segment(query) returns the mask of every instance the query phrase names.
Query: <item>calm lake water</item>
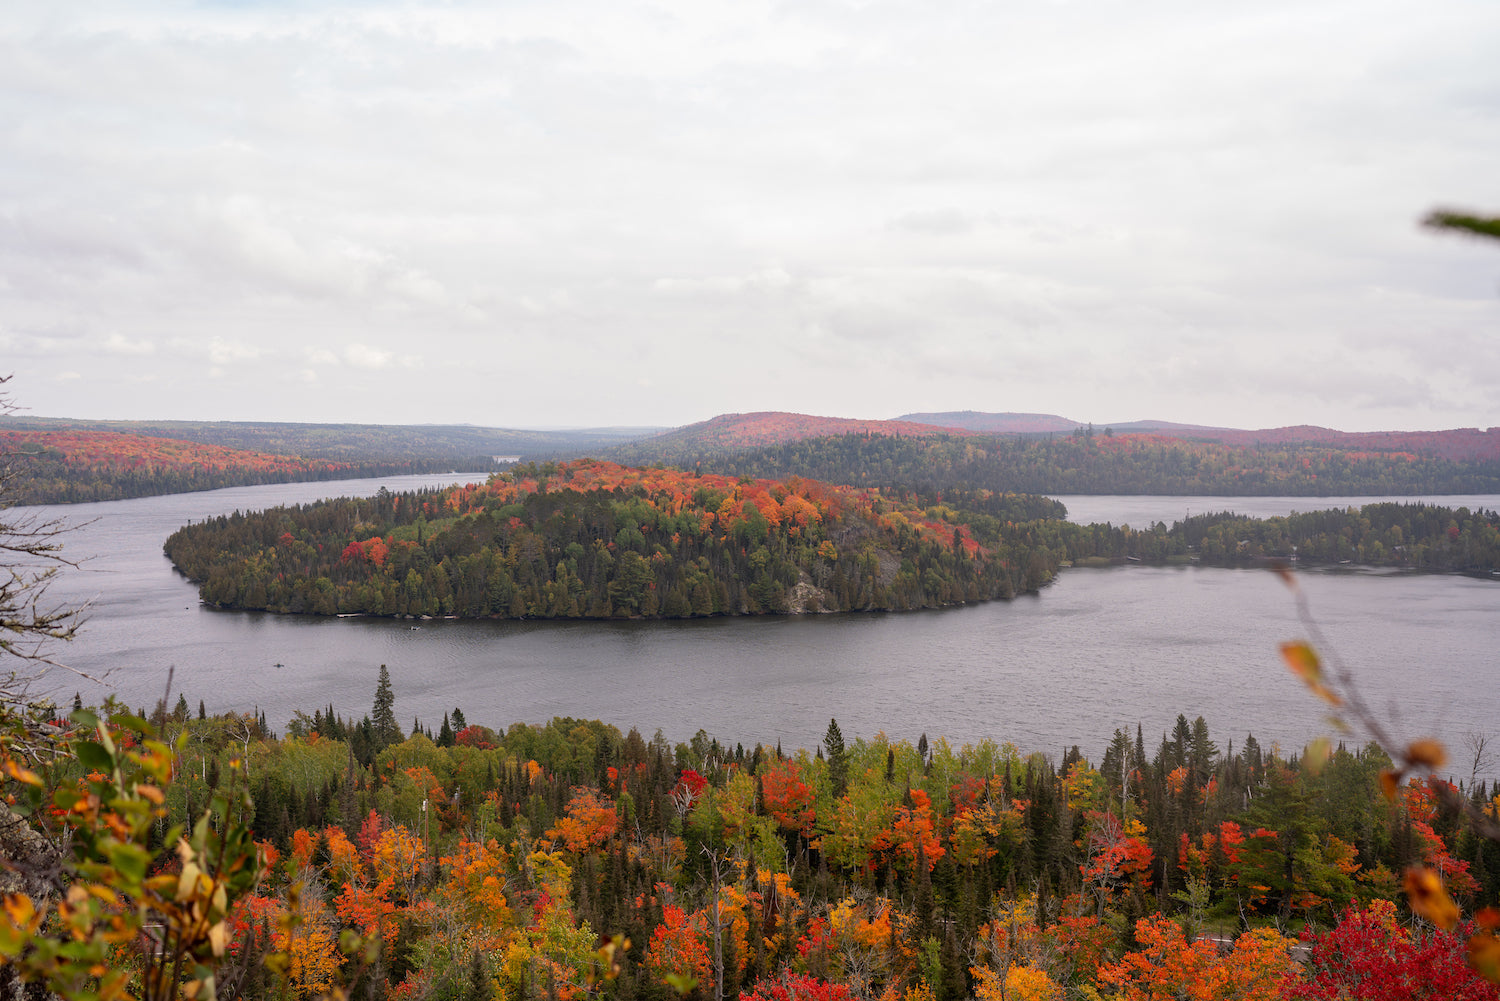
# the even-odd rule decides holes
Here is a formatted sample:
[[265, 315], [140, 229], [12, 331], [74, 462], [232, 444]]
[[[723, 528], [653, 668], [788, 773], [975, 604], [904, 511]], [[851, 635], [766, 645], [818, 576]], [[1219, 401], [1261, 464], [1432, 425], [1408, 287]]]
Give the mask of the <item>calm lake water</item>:
[[[452, 475], [244, 488], [29, 511], [80, 526], [67, 537], [67, 551], [88, 569], [63, 575], [49, 593], [57, 602], [91, 601], [88, 624], [59, 657], [102, 685], [53, 668], [40, 683], [63, 703], [79, 690], [90, 704], [113, 692], [130, 705], [148, 708], [165, 694], [169, 670], [175, 669], [169, 703], [180, 693], [212, 712], [260, 709], [279, 731], [296, 711], [328, 706], [355, 719], [370, 712], [379, 665], [390, 667], [399, 719], [437, 728], [444, 713], [461, 706], [468, 721], [497, 727], [567, 715], [685, 740], [700, 727], [724, 741], [812, 747], [835, 716], [846, 737], [946, 738], [956, 745], [988, 737], [1055, 756], [1074, 743], [1097, 761], [1113, 730], [1143, 724], [1149, 749], [1180, 713], [1204, 716], [1220, 748], [1249, 734], [1291, 749], [1326, 731], [1318, 706], [1280, 664], [1277, 645], [1303, 634], [1289, 591], [1270, 572], [1193, 567], [1068, 570], [1039, 596], [935, 612], [645, 623], [505, 622], [330, 620], [210, 611], [161, 553], [164, 537], [183, 524], [223, 513], [452, 482]], [[1500, 583], [1463, 577], [1346, 570], [1301, 570], [1302, 585], [1333, 650], [1353, 667], [1368, 698], [1406, 734], [1500, 735], [1496, 666], [1500, 640]], [[1073, 520], [1139, 524], [1225, 508], [1262, 515], [1358, 504], [1372, 498], [1063, 497]], [[1500, 497], [1428, 498], [1434, 502], [1496, 508]]]

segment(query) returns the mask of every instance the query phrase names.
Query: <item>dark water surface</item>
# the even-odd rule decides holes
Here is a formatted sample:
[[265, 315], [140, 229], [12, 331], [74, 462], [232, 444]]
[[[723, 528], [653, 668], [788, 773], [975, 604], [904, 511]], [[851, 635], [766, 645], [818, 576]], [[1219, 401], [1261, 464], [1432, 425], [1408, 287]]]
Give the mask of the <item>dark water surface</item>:
[[[164, 695], [169, 669], [176, 668], [170, 703], [180, 692], [214, 712], [259, 709], [280, 730], [294, 713], [328, 706], [355, 719], [370, 712], [379, 664], [389, 665], [402, 725], [416, 717], [436, 731], [444, 712], [461, 706], [469, 722], [500, 727], [567, 714], [685, 740], [699, 727], [727, 741], [812, 747], [836, 716], [846, 737], [942, 735], [955, 744], [990, 738], [1054, 755], [1075, 743], [1096, 760], [1115, 728], [1143, 724], [1149, 748], [1181, 713], [1204, 716], [1220, 748], [1249, 734], [1292, 750], [1325, 731], [1319, 708], [1281, 664], [1276, 646], [1303, 633], [1287, 588], [1266, 571], [1190, 567], [1069, 570], [1039, 596], [937, 612], [637, 623], [332, 620], [209, 611], [161, 553], [164, 536], [187, 522], [234, 511], [452, 482], [452, 475], [245, 488], [31, 511], [84, 524], [66, 539], [69, 554], [88, 557], [87, 571], [65, 574], [49, 594], [60, 602], [93, 601], [81, 638], [58, 653], [68, 664], [105, 680], [102, 687], [53, 668], [41, 682], [62, 703], [77, 689], [90, 704], [112, 691], [130, 705], [148, 708]], [[1371, 701], [1407, 734], [1500, 735], [1496, 664], [1500, 643], [1500, 582], [1455, 576], [1345, 570], [1300, 572], [1314, 613], [1337, 654], [1354, 667]], [[1373, 499], [1065, 497], [1073, 520], [1141, 524], [1214, 509], [1273, 514], [1366, 502]], [[1493, 509], [1500, 497], [1431, 498]]]

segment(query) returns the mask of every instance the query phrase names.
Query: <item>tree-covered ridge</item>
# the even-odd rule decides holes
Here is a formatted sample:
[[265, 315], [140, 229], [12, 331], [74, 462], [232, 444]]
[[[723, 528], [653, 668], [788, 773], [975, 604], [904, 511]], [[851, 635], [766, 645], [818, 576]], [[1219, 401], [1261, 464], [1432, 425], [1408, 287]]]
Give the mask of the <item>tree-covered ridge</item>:
[[1230, 446], [1142, 434], [1084, 433], [1047, 438], [937, 435], [924, 436], [857, 434], [805, 439], [753, 450], [690, 446], [664, 448], [650, 440], [620, 447], [608, 454], [624, 462], [666, 462], [739, 476], [780, 477], [794, 474], [834, 483], [929, 489], [987, 489], [1039, 494], [1161, 494], [1247, 496], [1403, 495], [1500, 492], [1500, 461], [1452, 459], [1416, 452], [1350, 451], [1322, 446]]
[[90, 430], [0, 430], [0, 454], [8, 454], [12, 476], [7, 488], [7, 498], [20, 505], [103, 501], [249, 485], [349, 478], [447, 470], [453, 467], [449, 461], [360, 461], [300, 457], [135, 434]]
[[415, 494], [390, 494], [217, 518], [177, 531], [165, 542], [166, 553], [200, 588], [203, 599], [222, 606], [314, 614], [449, 615], [464, 617], [662, 617], [917, 608], [1005, 597], [1040, 586], [1052, 577], [1061, 555], [1035, 542], [1036, 519], [1061, 517], [1062, 506], [1045, 499], [982, 491], [961, 494], [965, 508], [802, 479], [747, 479], [581, 460], [570, 463], [525, 466], [480, 484]]
[[643, 439], [636, 444], [643, 452], [662, 460], [689, 451], [740, 450], [787, 443], [804, 439], [854, 434], [924, 437], [938, 434], [961, 435], [968, 433], [962, 429], [908, 420], [862, 419], [816, 416], [785, 412], [758, 412], [745, 414], [725, 414]]
[[9, 427], [30, 431], [83, 431], [132, 434], [148, 437], [161, 437], [229, 448], [341, 461], [407, 462], [428, 459], [451, 463], [498, 455], [547, 456], [574, 454], [659, 432], [661, 428], [624, 427], [551, 431], [507, 429], [467, 425], [381, 425], [346, 423], [307, 423], [260, 421], [150, 421], [62, 419], [13, 414], [6, 419]]

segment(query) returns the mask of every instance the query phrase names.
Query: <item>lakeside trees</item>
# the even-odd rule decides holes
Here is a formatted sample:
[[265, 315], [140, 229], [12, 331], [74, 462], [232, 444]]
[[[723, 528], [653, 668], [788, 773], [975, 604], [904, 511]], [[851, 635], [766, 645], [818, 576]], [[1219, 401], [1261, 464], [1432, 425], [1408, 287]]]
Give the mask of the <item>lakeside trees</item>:
[[[470, 721], [448, 748], [418, 733], [383, 748], [356, 740], [362, 724], [321, 713], [284, 739], [223, 740], [225, 718], [168, 717], [183, 734], [163, 803], [166, 824], [190, 813], [243, 756], [252, 777], [253, 829], [268, 867], [259, 885], [232, 911], [230, 956], [285, 955], [243, 983], [239, 997], [309, 996], [357, 980], [359, 996], [508, 999], [717, 997], [822, 997], [857, 999], [1200, 996], [1221, 998], [1328, 997], [1353, 970], [1391, 954], [1395, 934], [1412, 969], [1443, 955], [1445, 982], [1468, 998], [1497, 996], [1461, 963], [1461, 940], [1400, 911], [1397, 873], [1415, 862], [1442, 867], [1449, 889], [1469, 910], [1498, 901], [1500, 858], [1434, 792], [1441, 780], [1409, 780], [1387, 801], [1378, 776], [1391, 762], [1377, 747], [1336, 748], [1325, 761], [1216, 736], [1183, 715], [1149, 754], [1123, 726], [1096, 767], [1074, 747], [1057, 760], [989, 740], [965, 746], [843, 734], [832, 721], [819, 753], [721, 741], [702, 732], [678, 745], [598, 722], [564, 718], [494, 729]], [[1452, 790], [1493, 814], [1496, 788], [1482, 779]], [[335, 943], [348, 931], [374, 944], [368, 963], [347, 959]], [[1243, 935], [1227, 957], [1196, 938]], [[1300, 930], [1312, 941], [1310, 963], [1292, 946]]]
[[610, 458], [632, 463], [665, 462], [732, 475], [776, 478], [795, 474], [834, 483], [932, 491], [987, 489], [1036, 494], [1128, 494], [1332, 496], [1488, 492], [1500, 491], [1500, 463], [1492, 459], [1463, 459], [1405, 450], [1350, 449], [1294, 442], [1273, 445], [1237, 446], [1144, 434], [1081, 433], [1052, 437], [929, 434], [924, 436], [853, 434], [807, 439], [752, 449], [693, 443], [665, 447], [652, 439], [611, 450]]

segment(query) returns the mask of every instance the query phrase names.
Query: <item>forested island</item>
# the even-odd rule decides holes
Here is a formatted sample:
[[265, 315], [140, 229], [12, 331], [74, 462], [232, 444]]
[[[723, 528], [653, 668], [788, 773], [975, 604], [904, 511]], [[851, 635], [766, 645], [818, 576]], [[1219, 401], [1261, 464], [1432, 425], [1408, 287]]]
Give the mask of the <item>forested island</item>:
[[[51, 759], [36, 786], [72, 803], [70, 789], [116, 790], [113, 810], [148, 799], [84, 765], [118, 763], [125, 774], [164, 753], [171, 781], [148, 798], [161, 807], [131, 841], [164, 868], [166, 890], [196, 900], [162, 831], [193, 820], [218, 795], [216, 826], [244, 876], [225, 876], [218, 995], [252, 999], [319, 996], [340, 985], [357, 997], [458, 1001], [568, 999], [799, 1001], [1038, 1001], [1179, 998], [1310, 1001], [1337, 997], [1494, 999], [1496, 992], [1464, 963], [1469, 924], [1443, 931], [1402, 910], [1401, 874], [1413, 865], [1442, 873], [1448, 893], [1470, 914], [1500, 896], [1500, 853], [1457, 803], [1494, 816], [1496, 791], [1486, 779], [1412, 778], [1392, 787], [1393, 761], [1375, 744], [1296, 752], [1211, 733], [1201, 717], [1148, 740], [1138, 726], [1122, 729], [1093, 761], [1075, 746], [1054, 757], [992, 739], [956, 748], [937, 736], [845, 735], [832, 720], [820, 745], [805, 750], [697, 735], [680, 744], [580, 718], [493, 728], [454, 709], [438, 727], [397, 724], [397, 688], [382, 666], [370, 712], [357, 721], [328, 710], [296, 714], [279, 740], [253, 715], [192, 713], [186, 694], [139, 720], [105, 706], [106, 746], [73, 729], [80, 753]], [[117, 949], [111, 975], [140, 982], [155, 953]], [[34, 821], [49, 833], [68, 817], [40, 810]]]
[[1234, 565], [1270, 558], [1486, 573], [1500, 567], [1500, 518], [1493, 512], [1393, 503], [1264, 519], [1220, 513], [1142, 527], [1071, 524], [1061, 504], [1043, 497], [982, 490], [906, 491], [834, 486], [798, 477], [777, 481], [626, 467], [592, 459], [527, 466], [476, 485], [221, 516], [177, 531], [165, 542], [165, 553], [214, 606], [296, 613], [523, 618], [685, 618], [694, 616], [917, 609], [1012, 597], [1048, 584], [1062, 566], [1130, 560]]
[[794, 477], [784, 481], [750, 480], [584, 460], [561, 464], [529, 465], [478, 484], [438, 491], [349, 499], [213, 519], [172, 534], [165, 552], [214, 605], [319, 614], [434, 615], [521, 617], [652, 617], [919, 608], [1013, 596], [1049, 581], [1061, 557], [1029, 535], [1027, 526], [1061, 524], [1062, 506], [1046, 498], [982, 491], [927, 506], [879, 491], [836, 487]]

